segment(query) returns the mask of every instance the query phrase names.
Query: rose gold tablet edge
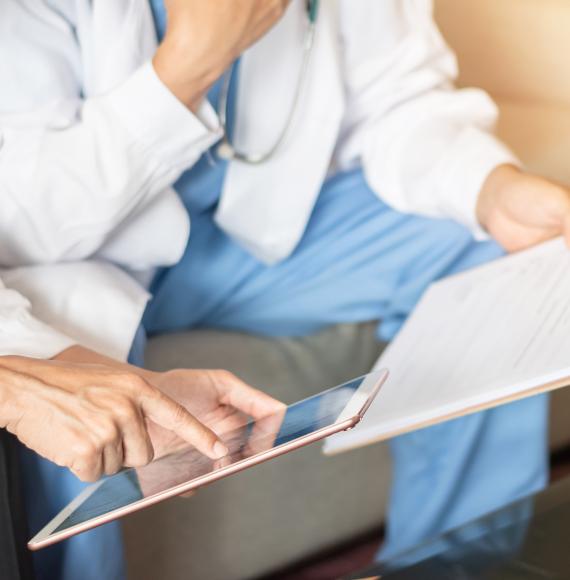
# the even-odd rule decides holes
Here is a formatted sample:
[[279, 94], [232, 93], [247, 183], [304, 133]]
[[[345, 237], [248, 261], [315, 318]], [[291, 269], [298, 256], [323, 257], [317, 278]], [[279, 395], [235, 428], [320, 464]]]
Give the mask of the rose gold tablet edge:
[[185, 483], [142, 500], [135, 504], [123, 507], [72, 527], [57, 534], [52, 534], [43, 540], [35, 541], [33, 537], [27, 544], [29, 550], [36, 551], [100, 526], [161, 502], [209, 484], [294, 450], [308, 445], [335, 434], [355, 427], [361, 420], [385, 381], [388, 373], [379, 371], [379, 376], [374, 386], [360, 410], [352, 417], [324, 428], [251, 457], [196, 479], [189, 483]]
[[372, 403], [389, 376], [389, 372], [387, 368], [383, 368], [370, 374], [378, 375], [373, 389], [358, 414], [358, 422], [360, 422], [372, 404]]
[[39, 550], [83, 532], [100, 526], [160, 502], [196, 489], [209, 484], [276, 457], [285, 453], [310, 444], [324, 438], [355, 426], [361, 418], [357, 415], [338, 424], [334, 424], [315, 432], [267, 451], [262, 452], [254, 456], [196, 479], [189, 483], [185, 483], [141, 500], [135, 504], [123, 507], [103, 515], [95, 517], [88, 521], [56, 534], [52, 534], [44, 540], [34, 541], [34, 538], [28, 542], [28, 548], [32, 551]]

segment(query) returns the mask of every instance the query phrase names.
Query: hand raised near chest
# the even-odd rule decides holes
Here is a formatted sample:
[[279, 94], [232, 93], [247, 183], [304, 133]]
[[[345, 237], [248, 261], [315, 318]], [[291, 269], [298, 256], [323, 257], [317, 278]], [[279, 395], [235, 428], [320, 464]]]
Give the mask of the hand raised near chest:
[[188, 107], [195, 110], [208, 89], [231, 63], [242, 53], [272, 28], [285, 13], [290, 0], [166, 0], [168, 23], [165, 38], [155, 54], [153, 64], [158, 75], [170, 90]]

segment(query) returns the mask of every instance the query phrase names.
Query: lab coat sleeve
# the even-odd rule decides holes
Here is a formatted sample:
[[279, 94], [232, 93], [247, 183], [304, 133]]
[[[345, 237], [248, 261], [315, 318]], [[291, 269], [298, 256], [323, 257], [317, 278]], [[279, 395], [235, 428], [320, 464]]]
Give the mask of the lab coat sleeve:
[[[149, 61], [120, 85], [106, 94], [84, 100], [61, 100], [33, 113], [3, 113], [3, 98], [0, 90], [0, 263], [3, 267], [83, 259], [94, 254], [130, 214], [149, 203], [174, 183], [180, 174], [197, 160], [204, 150], [219, 138], [218, 119], [211, 108], [205, 103], [198, 115], [192, 114], [160, 81]], [[8, 80], [0, 79], [1, 86]]]
[[0, 278], [0, 356], [11, 355], [29, 356], [36, 358], [51, 358], [74, 344], [73, 339], [43, 323], [32, 315], [30, 302], [22, 295], [12, 289], [8, 289]]
[[362, 0], [358, 2], [340, 0], [340, 20], [348, 101], [348, 117], [344, 128], [346, 143], [343, 163], [348, 164], [358, 158], [362, 163], [369, 184], [385, 201], [400, 211], [454, 219], [470, 228], [477, 237], [485, 236], [476, 219], [476, 206], [478, 195], [486, 178], [496, 166], [506, 163], [519, 164], [514, 154], [492, 135], [498, 114], [497, 108], [485, 92], [474, 89], [457, 90], [453, 84], [457, 74], [457, 61], [434, 24], [432, 0]]
[[[4, 285], [11, 289], [12, 303], [0, 304], [1, 312], [6, 314], [0, 319], [0, 346], [6, 350], [13, 349], [15, 343], [23, 354], [42, 356], [45, 351], [48, 356], [56, 354], [60, 344], [68, 344], [62, 337], [59, 342], [49, 336], [65, 336], [73, 344], [78, 344], [115, 359], [123, 361], [127, 359], [149, 297], [148, 292], [129, 275], [119, 268], [107, 262], [95, 260], [86, 261], [22, 267], [0, 271]], [[12, 323], [4, 325], [4, 316]], [[44, 324], [58, 331], [50, 331]], [[18, 311], [13, 305], [19, 305]]]

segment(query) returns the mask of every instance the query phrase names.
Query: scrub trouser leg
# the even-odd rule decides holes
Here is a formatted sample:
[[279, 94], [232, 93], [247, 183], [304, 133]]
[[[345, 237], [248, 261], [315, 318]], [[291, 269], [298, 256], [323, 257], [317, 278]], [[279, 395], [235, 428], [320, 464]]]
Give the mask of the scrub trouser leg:
[[[448, 220], [431, 219], [401, 214], [386, 205], [368, 188], [361, 171], [355, 171], [334, 177], [325, 184], [305, 233], [293, 256], [271, 268], [257, 261], [216, 226], [212, 212], [192, 212], [193, 226], [188, 250], [178, 265], [159, 274], [154, 285], [155, 297], [146, 314], [145, 326], [152, 333], [206, 326], [274, 336], [296, 336], [309, 334], [331, 324], [382, 319], [381, 338], [391, 339], [430, 282], [499, 257], [504, 253], [494, 242], [475, 242], [465, 228]], [[386, 557], [429, 537], [539, 489], [546, 482], [546, 438], [547, 428], [546, 397], [538, 397], [396, 438], [390, 443], [394, 459], [394, 478], [389, 509], [388, 537], [384, 553]]]
[[543, 488], [547, 482], [548, 464], [547, 440], [548, 396], [537, 396], [502, 407], [469, 416], [395, 438], [390, 443], [393, 460], [393, 478], [388, 512], [386, 541], [379, 555], [380, 560], [386, 560], [417, 544]]
[[[393, 475], [386, 529], [386, 540], [378, 555], [380, 560], [386, 560], [422, 542], [544, 488], [548, 479], [548, 395], [533, 397], [488, 411], [478, 413], [394, 438], [389, 442], [393, 464]], [[452, 275], [499, 257], [501, 251], [492, 243], [471, 241], [450, 264], [444, 275]]]

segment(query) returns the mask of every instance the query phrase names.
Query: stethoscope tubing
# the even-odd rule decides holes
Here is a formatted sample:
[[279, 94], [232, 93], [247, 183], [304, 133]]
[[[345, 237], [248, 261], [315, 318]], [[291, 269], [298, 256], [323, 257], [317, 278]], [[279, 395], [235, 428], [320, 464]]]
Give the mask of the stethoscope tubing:
[[319, 0], [306, 0], [308, 25], [303, 48], [303, 58], [292, 104], [284, 126], [274, 144], [266, 152], [257, 154], [241, 151], [233, 145], [228, 135], [227, 122], [228, 104], [231, 80], [233, 75], [233, 66], [224, 75], [218, 105], [218, 114], [223, 132], [223, 137], [217, 148], [217, 155], [221, 158], [227, 160], [235, 160], [252, 165], [260, 165], [272, 159], [288, 138], [292, 127], [294, 118], [299, 108], [302, 92], [307, 82], [310, 63], [314, 45], [318, 16]]

